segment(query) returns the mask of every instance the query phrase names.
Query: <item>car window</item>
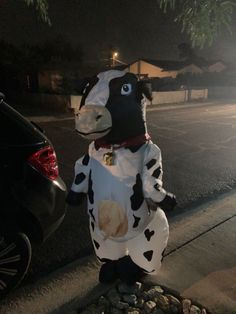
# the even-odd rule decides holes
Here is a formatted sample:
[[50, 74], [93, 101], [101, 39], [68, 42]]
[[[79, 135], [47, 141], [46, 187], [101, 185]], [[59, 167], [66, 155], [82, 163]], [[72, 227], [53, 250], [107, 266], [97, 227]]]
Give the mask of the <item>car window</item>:
[[11, 109], [8, 105], [4, 104], [0, 104], [0, 144], [17, 145], [26, 145], [38, 143], [43, 141], [43, 138], [35, 128], [33, 125], [32, 125], [19, 114], [15, 110]]

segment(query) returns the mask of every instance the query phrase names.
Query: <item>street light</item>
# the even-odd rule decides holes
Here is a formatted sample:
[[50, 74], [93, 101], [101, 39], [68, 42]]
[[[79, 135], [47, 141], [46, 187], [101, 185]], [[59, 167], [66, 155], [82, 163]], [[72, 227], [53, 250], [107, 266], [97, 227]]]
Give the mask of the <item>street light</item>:
[[116, 59], [118, 56], [118, 52], [113, 52], [112, 57], [112, 65], [114, 68]]

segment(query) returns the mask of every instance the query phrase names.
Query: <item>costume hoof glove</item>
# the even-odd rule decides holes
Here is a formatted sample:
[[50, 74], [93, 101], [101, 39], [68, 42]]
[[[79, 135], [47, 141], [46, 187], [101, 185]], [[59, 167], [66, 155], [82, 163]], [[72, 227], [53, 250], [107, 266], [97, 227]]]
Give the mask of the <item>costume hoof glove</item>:
[[159, 203], [160, 208], [164, 210], [165, 212], [169, 212], [172, 211], [177, 204], [176, 198], [174, 194], [170, 193], [167, 193], [163, 201]]

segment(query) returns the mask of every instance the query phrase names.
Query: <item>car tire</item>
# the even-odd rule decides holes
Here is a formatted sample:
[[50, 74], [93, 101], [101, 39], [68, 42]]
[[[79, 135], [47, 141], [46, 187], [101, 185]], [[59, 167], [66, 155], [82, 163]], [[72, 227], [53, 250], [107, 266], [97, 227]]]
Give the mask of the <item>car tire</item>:
[[18, 232], [14, 233], [1, 233], [0, 236], [0, 299], [3, 297], [18, 285], [22, 281], [26, 274], [28, 270], [31, 260], [32, 250], [30, 241], [26, 234]]

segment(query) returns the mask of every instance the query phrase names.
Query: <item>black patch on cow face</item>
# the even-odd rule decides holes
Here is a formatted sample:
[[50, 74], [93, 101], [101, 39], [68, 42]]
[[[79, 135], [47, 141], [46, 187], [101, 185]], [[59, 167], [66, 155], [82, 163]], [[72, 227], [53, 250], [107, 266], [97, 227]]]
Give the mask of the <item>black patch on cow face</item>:
[[145, 236], [148, 242], [149, 240], [150, 242], [151, 237], [155, 234], [154, 230], [152, 231], [149, 230], [151, 229], [146, 229], [144, 232]]
[[91, 221], [91, 227], [94, 232], [95, 225], [93, 221]]
[[[137, 78], [134, 74], [130, 73], [126, 73], [123, 77], [117, 77], [113, 79], [109, 82], [109, 98], [107, 102], [106, 107], [109, 111], [111, 115], [112, 119], [112, 129], [104, 138], [105, 142], [112, 144], [119, 143], [129, 138], [146, 133], [146, 126], [144, 110], [145, 110], [144, 106], [141, 100], [137, 96]], [[126, 85], [131, 86], [131, 92], [127, 94], [122, 94], [122, 89]]]
[[161, 173], [161, 167], [159, 167], [155, 170], [154, 171], [152, 175], [153, 177], [158, 178], [159, 178], [159, 177]]
[[89, 212], [90, 216], [93, 220], [94, 222], [95, 220], [95, 218], [93, 212], [93, 208], [88, 210], [90, 211]]
[[157, 160], [155, 159], [151, 159], [146, 165], [147, 169], [150, 169], [151, 168], [156, 164]]
[[146, 98], [150, 101], [153, 99], [152, 96], [151, 83], [150, 85], [147, 81], [141, 80], [143, 81], [138, 81], [137, 83], [137, 87], [136, 91], [137, 99], [140, 99], [140, 101], [143, 97], [144, 94]]
[[149, 250], [151, 251], [147, 251], [143, 253], [144, 257], [150, 262], [152, 259], [153, 254], [153, 250]]
[[83, 157], [82, 164], [86, 166], [87, 166], [89, 162], [90, 158], [88, 154], [87, 154]]
[[134, 219], [133, 228], [137, 228], [141, 219], [141, 218], [134, 215], [133, 214]]
[[88, 197], [91, 204], [95, 203], [94, 202], [94, 193], [92, 187], [92, 183], [93, 185], [91, 174], [92, 176], [92, 172], [90, 169], [88, 184]]
[[97, 250], [99, 249], [100, 245], [96, 240], [93, 240], [93, 242]]
[[134, 146], [125, 147], [125, 148], [130, 150], [132, 153], [136, 153], [145, 143], [144, 143]]
[[131, 206], [132, 210], [136, 211], [137, 210], [140, 208], [144, 200], [143, 193], [142, 181], [141, 176], [142, 175], [138, 174], [136, 176], [136, 182], [134, 186], [133, 187], [134, 194], [130, 197], [131, 202]]
[[93, 76], [95, 77], [85, 79], [83, 82], [83, 85], [81, 89], [82, 97], [80, 105], [80, 109], [85, 105], [85, 101], [88, 95], [91, 90], [96, 84], [98, 81], [99, 80], [97, 76]]
[[76, 175], [75, 181], [74, 181], [76, 185], [78, 185], [84, 181], [86, 177], [87, 176], [83, 173], [80, 173]]

